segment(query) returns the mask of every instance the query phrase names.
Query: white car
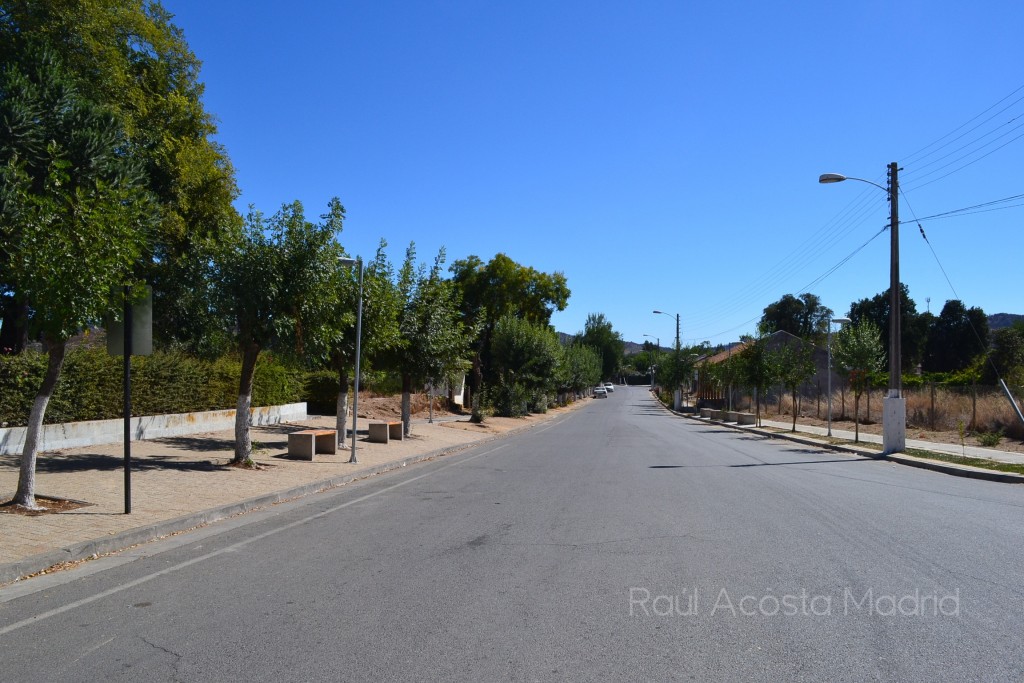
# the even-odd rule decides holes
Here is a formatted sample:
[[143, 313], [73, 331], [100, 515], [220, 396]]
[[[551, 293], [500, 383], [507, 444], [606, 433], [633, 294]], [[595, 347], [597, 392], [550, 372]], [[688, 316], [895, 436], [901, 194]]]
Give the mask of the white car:
[[606, 382], [603, 386], [605, 387], [607, 392], [609, 393], [614, 392], [615, 388], [614, 389], [614, 384], [610, 382]]
[[593, 398], [607, 398], [608, 393], [604, 386], [598, 386], [593, 389]]

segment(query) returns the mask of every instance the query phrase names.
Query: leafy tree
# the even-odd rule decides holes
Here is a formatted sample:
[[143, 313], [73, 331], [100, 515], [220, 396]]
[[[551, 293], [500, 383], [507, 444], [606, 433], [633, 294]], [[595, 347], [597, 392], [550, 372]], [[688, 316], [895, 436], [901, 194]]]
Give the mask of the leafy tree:
[[429, 272], [423, 264], [416, 265], [415, 245], [411, 243], [407, 250], [406, 258], [398, 274], [397, 289], [401, 306], [397, 317], [401, 340], [391, 355], [391, 362], [402, 378], [402, 411], [403, 429], [407, 436], [411, 431], [411, 411], [410, 400], [413, 382], [448, 378], [468, 368], [469, 345], [475, 330], [466, 326], [460, 313], [459, 290], [451, 280], [445, 280], [441, 275], [445, 257], [444, 249], [440, 250]]
[[578, 395], [589, 387], [595, 386], [601, 379], [602, 362], [600, 354], [593, 348], [577, 343], [572, 343], [563, 347], [563, 353], [557, 376], [558, 390], [564, 392], [571, 392]]
[[998, 377], [1002, 377], [1008, 384], [1019, 385], [1024, 385], [1024, 324], [1018, 324], [1012, 327], [1000, 329], [994, 332], [990, 359], [991, 363], [987, 368], [988, 373], [987, 380], [995, 383]]
[[801, 385], [814, 375], [817, 369], [814, 358], [814, 347], [811, 343], [800, 340], [790, 340], [789, 343], [783, 343], [771, 351], [778, 378], [791, 394], [793, 419], [792, 432], [796, 431], [798, 392]]
[[855, 408], [855, 442], [859, 440], [859, 402], [864, 390], [870, 387], [871, 374], [878, 371], [882, 366], [881, 360], [884, 352], [879, 329], [873, 322], [865, 320], [858, 323], [844, 326], [833, 338], [832, 356], [836, 366], [849, 374], [851, 386], [854, 390]]
[[299, 354], [303, 354], [304, 322], [320, 320], [325, 303], [334, 302], [328, 275], [338, 269], [335, 232], [340, 222], [340, 204], [332, 200], [331, 209], [321, 225], [306, 221], [301, 203], [296, 201], [285, 206], [268, 221], [256, 210], [250, 210], [241, 239], [218, 253], [213, 277], [216, 308], [234, 335], [242, 361], [236, 411], [234, 464], [251, 465], [251, 442], [249, 422], [254, 371], [259, 352], [277, 342], [283, 348], [289, 348], [280, 340], [293, 339]]
[[[158, 338], [181, 341], [201, 338], [214, 321], [194, 294], [202, 292], [201, 280], [215, 244], [236, 234], [242, 222], [231, 203], [238, 194], [233, 169], [223, 149], [213, 139], [217, 127], [202, 105], [203, 85], [198, 79], [200, 62], [190, 50], [181, 30], [171, 22], [171, 15], [156, 2], [145, 0], [21, 0], [3, 3], [0, 13], [0, 64], [11, 65], [33, 54], [32, 45], [45, 44], [56, 54], [80, 97], [104, 108], [119, 121], [120, 151], [138, 164], [139, 184], [149, 190], [158, 209], [150, 240], [140, 260], [138, 275], [154, 286], [154, 330]], [[3, 275], [7, 270], [0, 255], [0, 313], [4, 318], [1, 334], [16, 340], [15, 352], [20, 347], [19, 318], [26, 312], [24, 295]], [[58, 130], [57, 144], [72, 148], [75, 130]]]
[[755, 408], [756, 420], [759, 427], [761, 423], [761, 403], [768, 389], [777, 378], [778, 374], [775, 357], [771, 352], [768, 346], [768, 337], [763, 334], [751, 339], [751, 343], [738, 354], [738, 365], [743, 381], [757, 391], [757, 398]]
[[[909, 296], [907, 285], [900, 283], [901, 367], [907, 372], [921, 363], [928, 332], [926, 318], [917, 313], [916, 304]], [[889, 329], [889, 289], [871, 298], [851, 303], [849, 316], [854, 326], [863, 321], [870, 321], [878, 328], [885, 355], [885, 362], [888, 363]]]
[[621, 365], [625, 346], [620, 334], [614, 330], [610, 321], [602, 313], [593, 313], [588, 315], [583, 332], [577, 335], [576, 340], [584, 345], [592, 347], [600, 354], [602, 361], [602, 379], [610, 379], [616, 376]]
[[810, 293], [804, 293], [797, 297], [787, 293], [778, 301], [767, 306], [759, 324], [759, 331], [765, 335], [780, 331], [784, 331], [801, 338], [815, 340], [825, 336], [833, 311], [822, 304], [818, 296]]
[[111, 295], [132, 282], [154, 213], [136, 161], [126, 151], [125, 134], [116, 114], [82, 95], [57, 56], [44, 46], [31, 45], [26, 53], [5, 63], [0, 75], [0, 123], [4, 128], [0, 149], [0, 287], [12, 289], [23, 306], [29, 330], [41, 336], [48, 355], [47, 370], [32, 406], [20, 466], [18, 489], [12, 502], [35, 509], [35, 468], [41, 424], [61, 371], [68, 339], [87, 325], [97, 323], [110, 308]]
[[[557, 336], [548, 326], [531, 323], [511, 315], [506, 315], [499, 320], [494, 330], [492, 342], [492, 353], [498, 374], [498, 386], [518, 396], [520, 387], [526, 395], [533, 398], [533, 408], [546, 409], [546, 392], [554, 389], [557, 368], [563, 355]], [[510, 416], [522, 414], [515, 402], [506, 402], [498, 407], [499, 414]]]
[[[400, 344], [398, 317], [401, 303], [393, 279], [393, 269], [385, 254], [386, 242], [382, 239], [374, 260], [364, 267], [363, 284], [363, 307], [361, 351], [363, 368], [372, 368], [377, 359]], [[329, 354], [330, 366], [338, 372], [339, 388], [336, 413], [338, 438], [343, 440], [347, 434], [350, 373], [354, 367], [356, 344], [356, 313], [358, 305], [358, 269], [352, 269], [342, 274], [341, 305], [333, 310], [334, 341]]]
[[496, 322], [507, 315], [514, 315], [530, 323], [547, 325], [553, 312], [565, 310], [570, 294], [565, 276], [560, 272], [549, 274], [519, 264], [501, 252], [485, 264], [477, 255], [454, 261], [449, 270], [460, 293], [463, 321], [467, 328], [479, 329], [479, 334], [474, 341], [473, 371], [470, 384], [472, 393], [479, 392], [481, 384], [494, 382], [497, 371], [492, 367], [491, 342]]
[[951, 372], [965, 369], [979, 356], [988, 351], [989, 331], [987, 317], [981, 308], [975, 307], [967, 309], [960, 300], [948, 300], [939, 315], [930, 327], [925, 350], [923, 369], [929, 372]]

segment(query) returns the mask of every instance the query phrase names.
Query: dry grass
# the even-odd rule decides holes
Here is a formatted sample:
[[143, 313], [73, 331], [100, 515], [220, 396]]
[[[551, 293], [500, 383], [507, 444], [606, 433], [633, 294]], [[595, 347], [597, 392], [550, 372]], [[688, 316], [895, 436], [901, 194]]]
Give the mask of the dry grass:
[[[930, 438], [960, 444], [959, 434], [962, 427], [967, 445], [990, 445], [981, 443], [987, 434], [1003, 434], [1003, 446], [1009, 441], [1024, 442], [1024, 428], [1003, 392], [988, 387], [978, 388], [974, 395], [969, 387], [958, 391], [936, 386], [934, 392], [934, 403], [931, 386], [918, 389], [903, 389], [907, 402], [907, 432], [920, 432], [912, 438]], [[884, 391], [874, 390], [868, 402], [867, 392], [860, 398], [859, 417], [862, 431], [874, 433], [881, 425]], [[805, 397], [800, 400], [798, 422], [813, 423], [827, 419], [826, 398], [823, 394], [819, 403], [816, 397]], [[833, 396], [833, 423], [845, 423], [843, 429], [852, 429], [854, 414], [853, 394], [846, 392], [845, 401], [838, 390]], [[764, 413], [768, 419], [792, 419], [792, 401], [788, 395], [781, 398], [781, 416], [779, 401], [773, 401]]]

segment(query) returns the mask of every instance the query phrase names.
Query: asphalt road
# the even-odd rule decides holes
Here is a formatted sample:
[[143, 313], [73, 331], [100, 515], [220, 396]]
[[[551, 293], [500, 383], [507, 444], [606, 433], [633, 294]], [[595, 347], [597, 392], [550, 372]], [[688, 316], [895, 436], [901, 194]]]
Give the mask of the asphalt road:
[[172, 539], [0, 597], [0, 679], [14, 681], [108, 680], [259, 681], [368, 680], [722, 680], [753, 681], [1024, 680], [1024, 487], [970, 480], [763, 439], [672, 416], [654, 403], [643, 388], [621, 388], [608, 397], [525, 434]]

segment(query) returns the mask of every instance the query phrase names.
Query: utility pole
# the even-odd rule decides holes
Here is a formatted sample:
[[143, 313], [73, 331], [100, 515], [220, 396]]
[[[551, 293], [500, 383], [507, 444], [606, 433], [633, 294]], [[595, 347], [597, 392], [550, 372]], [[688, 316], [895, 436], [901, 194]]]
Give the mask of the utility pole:
[[888, 188], [890, 207], [890, 315], [889, 366], [890, 374], [888, 395], [884, 400], [883, 431], [883, 452], [887, 454], [906, 450], [906, 415], [905, 400], [902, 396], [901, 357], [901, 328], [899, 260], [898, 162], [893, 162], [888, 165]]

